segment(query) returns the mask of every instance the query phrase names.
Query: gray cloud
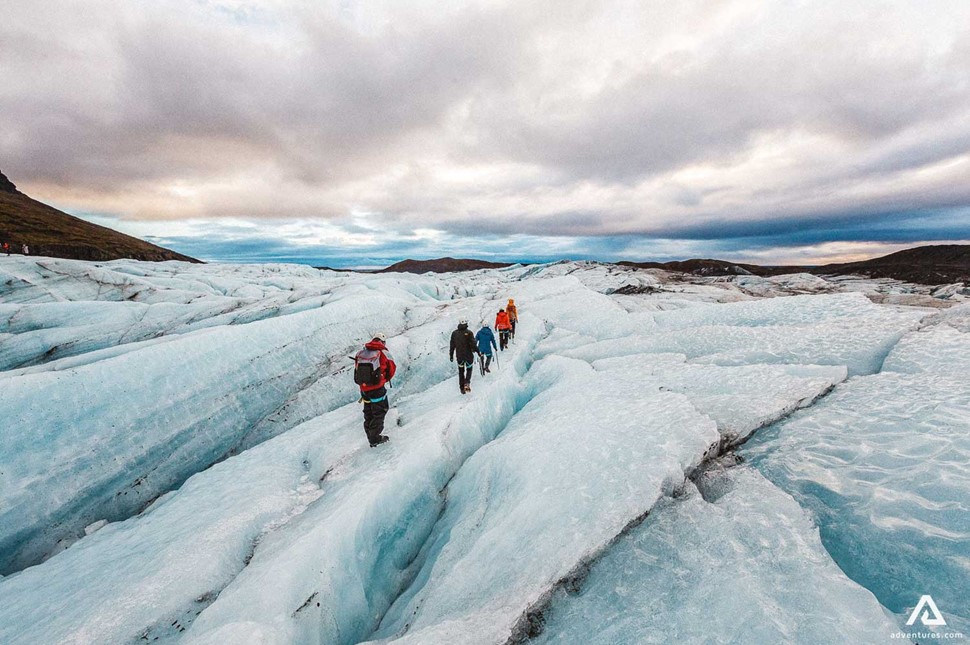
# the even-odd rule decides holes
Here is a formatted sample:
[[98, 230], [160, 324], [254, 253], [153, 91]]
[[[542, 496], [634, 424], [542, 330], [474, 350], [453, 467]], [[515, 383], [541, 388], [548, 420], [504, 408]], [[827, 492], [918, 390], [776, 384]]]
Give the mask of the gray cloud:
[[[494, 139], [502, 155], [528, 163], [540, 163], [567, 172], [569, 181], [590, 178], [629, 181], [712, 158], [729, 162], [732, 156], [746, 152], [757, 133], [797, 129], [825, 134], [857, 147], [856, 156], [872, 157], [868, 149], [924, 122], [947, 123], [946, 131], [936, 131], [924, 147], [948, 150], [952, 154], [968, 151], [965, 145], [954, 151], [953, 137], [965, 144], [969, 129], [970, 88], [964, 80], [970, 66], [966, 27], [956, 29], [962, 39], [936, 55], [939, 34], [920, 33], [915, 26], [895, 24], [889, 33], [879, 33], [880, 19], [865, 23], [867, 10], [824, 2], [817, 5], [825, 11], [796, 13], [786, 3], [763, 4], [763, 11], [719, 37], [712, 38], [701, 51], [663, 57], [621, 76], [621, 80], [580, 101], [565, 93], [543, 110], [528, 110], [522, 102], [535, 100], [527, 88], [521, 88], [518, 110], [510, 111], [507, 95], [492, 97], [481, 116], [505, 134]], [[893, 165], [901, 162], [895, 157], [866, 160], [871, 164]], [[772, 30], [784, 30], [785, 38], [771, 37]], [[903, 39], [893, 52], [893, 38]]]
[[[91, 19], [74, 25], [74, 10], [51, 17], [59, 26], [5, 24], [0, 39], [19, 44], [4, 48], [4, 73], [22, 81], [0, 99], [5, 121], [17, 132], [3, 148], [5, 163], [15, 166], [24, 180], [109, 187], [126, 182], [215, 176], [264, 161], [279, 166], [284, 173], [311, 184], [354, 178], [394, 161], [396, 143], [419, 131], [436, 128], [455, 102], [471, 90], [499, 82], [515, 69], [515, 48], [493, 46], [515, 30], [505, 26], [506, 11], [459, 11], [447, 22], [392, 29], [367, 38], [332, 15], [312, 13], [307, 5], [285, 12], [290, 24], [263, 27], [237, 24], [220, 13], [208, 14], [194, 3], [165, 2], [118, 8], [117, 3], [91, 3]], [[55, 33], [73, 30], [94, 44], [74, 47], [56, 42]], [[53, 79], [48, 88], [31, 84], [39, 74]], [[23, 14], [34, 10], [34, 3], [23, 2], [20, 8]]]
[[20, 187], [61, 205], [139, 219], [343, 217], [362, 212], [387, 229], [432, 228], [459, 234], [612, 237], [635, 235], [691, 239], [746, 230], [793, 236], [822, 222], [826, 231], [927, 210], [958, 209], [970, 203], [970, 6], [959, 0], [912, 0], [883, 5], [824, 0], [800, 7], [761, 0], [622, 3], [477, 1], [463, 3], [276, 0], [162, 0], [145, 4], [87, 0], [83, 7], [10, 0], [0, 27], [0, 164]]

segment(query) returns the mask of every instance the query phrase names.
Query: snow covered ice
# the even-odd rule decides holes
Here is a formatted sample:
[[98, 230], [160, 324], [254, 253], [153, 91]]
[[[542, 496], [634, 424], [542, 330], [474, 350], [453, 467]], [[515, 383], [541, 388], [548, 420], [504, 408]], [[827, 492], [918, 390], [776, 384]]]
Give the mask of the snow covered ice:
[[[572, 359], [548, 358], [529, 375], [538, 391], [498, 438], [469, 459], [448, 488], [447, 506], [430, 538], [424, 564], [416, 574], [416, 580], [386, 616], [377, 635], [402, 636], [406, 642], [502, 642], [514, 630], [518, 616], [579, 563], [599, 551], [634, 518], [644, 514], [663, 493], [678, 484], [718, 440], [714, 422], [694, 409], [683, 395], [660, 392], [632, 400], [614, 384], [622, 378], [623, 366], [593, 372], [589, 365]], [[630, 414], [606, 424], [600, 422], [624, 407]], [[589, 431], [596, 426], [596, 440], [589, 444]]]
[[966, 633], [970, 630], [970, 611], [965, 598], [970, 585], [970, 471], [970, 335], [942, 323], [908, 335], [888, 355], [881, 373], [851, 380], [818, 405], [797, 414], [758, 440], [746, 452], [769, 478], [815, 512], [827, 547], [844, 571], [873, 591], [884, 605], [898, 614], [907, 614], [923, 594], [931, 594], [950, 624]]
[[663, 501], [643, 523], [628, 533], [593, 567], [578, 596], [559, 591], [549, 605], [543, 630], [536, 643], [621, 643], [718, 642], [758, 643], [889, 642], [898, 628], [869, 591], [851, 582], [825, 552], [809, 515], [792, 500], [753, 470], [743, 466], [719, 473], [705, 483], [712, 489], [703, 497], [691, 483], [680, 497]]
[[[966, 306], [958, 289], [922, 293], [900, 283], [793, 276], [687, 280], [661, 272], [581, 262], [437, 275], [339, 273], [285, 265], [199, 265], [0, 258], [0, 413], [6, 424], [0, 458], [0, 642], [342, 643], [403, 641], [416, 643], [595, 642], [879, 642], [891, 638], [922, 594], [932, 594], [953, 629], [969, 630], [964, 590], [970, 588], [968, 330]], [[522, 315], [516, 339], [485, 378], [475, 372], [470, 395], [460, 395], [446, 347], [457, 320], [490, 321], [510, 296]], [[379, 330], [399, 365], [387, 421], [390, 444], [368, 448], [348, 356]], [[751, 464], [725, 468], [722, 453], [734, 449]]]

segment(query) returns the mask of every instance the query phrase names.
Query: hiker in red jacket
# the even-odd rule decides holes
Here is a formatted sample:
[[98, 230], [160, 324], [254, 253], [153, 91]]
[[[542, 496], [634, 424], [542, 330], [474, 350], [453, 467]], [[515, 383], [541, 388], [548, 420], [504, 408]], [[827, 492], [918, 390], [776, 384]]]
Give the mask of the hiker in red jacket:
[[371, 448], [386, 442], [390, 439], [383, 434], [385, 416], [389, 410], [386, 387], [396, 373], [396, 365], [387, 350], [385, 333], [378, 333], [355, 357], [354, 380], [360, 386], [361, 400], [364, 405], [364, 428]]
[[501, 352], [508, 346], [509, 338], [511, 334], [512, 327], [509, 315], [503, 307], [496, 316], [495, 327], [499, 334], [499, 345]]

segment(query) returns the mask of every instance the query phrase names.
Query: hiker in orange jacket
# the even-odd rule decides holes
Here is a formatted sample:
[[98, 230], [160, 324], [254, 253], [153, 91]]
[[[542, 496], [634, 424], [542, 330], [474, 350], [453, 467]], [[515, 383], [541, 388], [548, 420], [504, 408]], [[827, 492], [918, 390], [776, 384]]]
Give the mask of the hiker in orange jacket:
[[517, 314], [517, 308], [515, 304], [514, 299], [509, 298], [508, 303], [506, 307], [506, 311], [509, 317], [511, 326], [511, 339], [512, 337], [514, 340], [518, 317]]
[[509, 315], [504, 309], [500, 309], [496, 317], [495, 326], [496, 329], [499, 333], [499, 347], [502, 352], [508, 346], [508, 342], [511, 334], [512, 326]]

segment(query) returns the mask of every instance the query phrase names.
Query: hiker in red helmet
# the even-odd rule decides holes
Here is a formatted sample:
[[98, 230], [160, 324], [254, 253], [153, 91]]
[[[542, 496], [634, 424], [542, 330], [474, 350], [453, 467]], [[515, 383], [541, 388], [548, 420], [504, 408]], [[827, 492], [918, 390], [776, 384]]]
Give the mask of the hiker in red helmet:
[[499, 345], [501, 352], [508, 346], [509, 338], [511, 333], [512, 327], [509, 315], [504, 309], [500, 309], [496, 317], [495, 326], [496, 329], [499, 333]]
[[378, 333], [355, 357], [354, 381], [360, 386], [361, 401], [364, 405], [364, 428], [371, 448], [386, 442], [390, 439], [383, 434], [385, 416], [389, 410], [386, 387], [394, 376], [397, 367], [387, 350], [385, 333]]

